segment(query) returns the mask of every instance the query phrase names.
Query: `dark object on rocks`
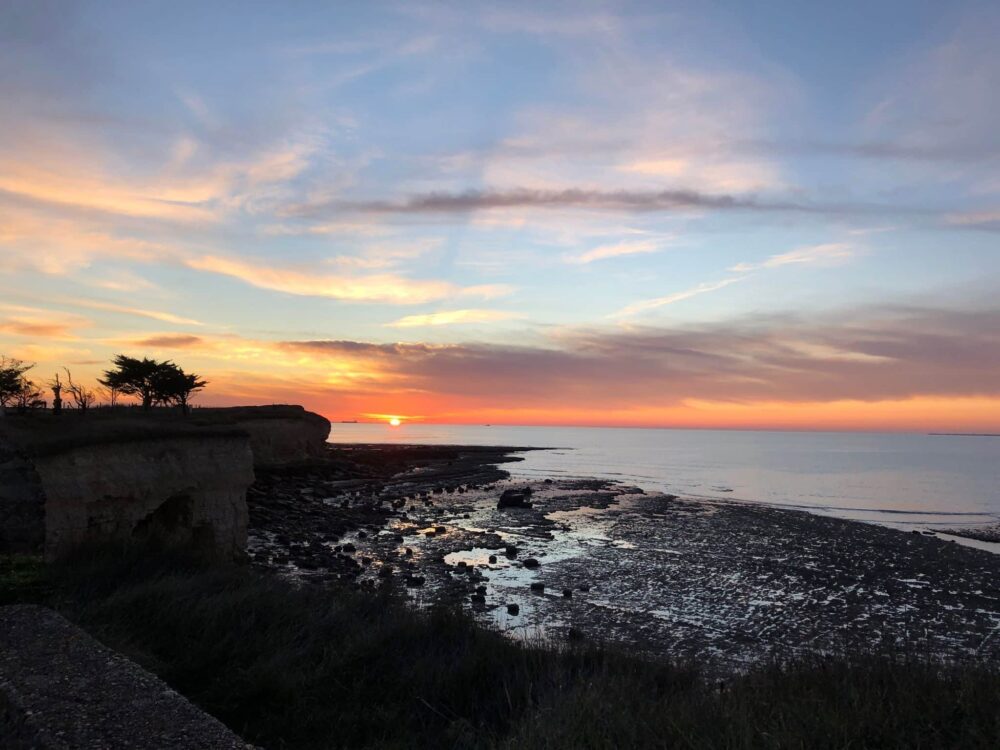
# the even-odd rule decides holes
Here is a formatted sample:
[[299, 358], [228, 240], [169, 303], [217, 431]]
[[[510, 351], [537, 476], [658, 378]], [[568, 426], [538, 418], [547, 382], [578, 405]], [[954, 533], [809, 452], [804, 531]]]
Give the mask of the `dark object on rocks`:
[[485, 585], [481, 585], [476, 588], [476, 593], [478, 594], [485, 595], [487, 591], [487, 587]]
[[534, 558], [526, 558], [523, 562], [524, 567], [530, 569], [537, 569], [540, 565], [539, 561]]
[[544, 484], [552, 484], [553, 482], [554, 481], [549, 478], [547, 478], [544, 480]]
[[356, 552], [356, 548], [354, 544], [348, 543], [341, 546], [341, 551], [347, 553], [352, 553]]
[[393, 573], [393, 568], [388, 565], [384, 565], [379, 569], [378, 576], [382, 578], [387, 578], [392, 577]]
[[489, 564], [496, 564], [497, 562], [497, 556], [495, 555], [490, 555], [488, 559]]
[[407, 547], [406, 549], [405, 547], [405, 556], [407, 557], [411, 557], [413, 556], [413, 552], [412, 548]]
[[520, 610], [518, 604], [514, 603], [507, 605], [507, 613], [513, 616], [517, 616]]
[[484, 595], [477, 593], [473, 593], [470, 598], [473, 603], [482, 605], [486, 603], [486, 599]]
[[591, 588], [590, 585], [582, 585], [578, 587], [579, 592], [585, 593], [589, 592]]
[[413, 574], [407, 576], [406, 581], [406, 585], [409, 587], [419, 587], [424, 585], [425, 581], [425, 577], [418, 575], [411, 575]]
[[540, 593], [544, 592], [545, 587], [543, 583], [539, 582], [534, 582], [530, 584], [530, 589], [531, 591]]
[[568, 639], [572, 641], [582, 641], [584, 638], [583, 632], [574, 627], [570, 627], [567, 634]]
[[357, 537], [360, 539], [363, 539], [367, 537], [367, 533], [364, 531], [360, 531], [360, 529], [357, 533]]
[[511, 545], [507, 545], [505, 549], [505, 555], [509, 558], [513, 558], [517, 556], [518, 552], [518, 547]]
[[498, 509], [513, 508], [520, 508], [525, 509], [533, 507], [530, 501], [532, 493], [531, 488], [525, 488], [521, 490], [508, 489], [504, 491], [499, 498], [497, 506]]
[[573, 594], [572, 590], [570, 589], [564, 589], [562, 593], [563, 597], [566, 598], [572, 598]]

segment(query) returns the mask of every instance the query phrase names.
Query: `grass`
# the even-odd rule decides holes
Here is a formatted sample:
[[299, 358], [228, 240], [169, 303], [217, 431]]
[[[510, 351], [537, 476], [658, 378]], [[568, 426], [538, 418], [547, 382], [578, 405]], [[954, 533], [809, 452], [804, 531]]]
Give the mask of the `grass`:
[[701, 678], [694, 668], [641, 660], [591, 644], [563, 650], [515, 643], [477, 625], [460, 613], [444, 611], [415, 612], [393, 597], [293, 585], [240, 567], [210, 567], [191, 558], [162, 554], [105, 551], [45, 569], [27, 560], [0, 569], [0, 599], [44, 598], [109, 645], [131, 656], [250, 741], [268, 748], [749, 748], [1000, 747], [1000, 673], [991, 665], [938, 666], [924, 661], [869, 657], [804, 660], [761, 667], [722, 686]]

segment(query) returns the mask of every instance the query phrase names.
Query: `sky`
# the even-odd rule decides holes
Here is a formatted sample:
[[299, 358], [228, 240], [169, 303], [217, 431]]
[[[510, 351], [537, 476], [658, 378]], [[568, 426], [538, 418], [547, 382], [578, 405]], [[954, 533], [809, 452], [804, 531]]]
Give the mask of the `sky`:
[[301, 403], [335, 420], [399, 418], [432, 422], [839, 430], [1000, 431], [1000, 50], [1000, 7], [994, 2], [530, 2], [64, 2], [1, 0], [0, 28], [0, 353], [36, 363], [32, 376], [42, 382], [66, 366], [77, 380], [93, 382], [115, 353], [170, 359], [210, 380], [200, 404]]

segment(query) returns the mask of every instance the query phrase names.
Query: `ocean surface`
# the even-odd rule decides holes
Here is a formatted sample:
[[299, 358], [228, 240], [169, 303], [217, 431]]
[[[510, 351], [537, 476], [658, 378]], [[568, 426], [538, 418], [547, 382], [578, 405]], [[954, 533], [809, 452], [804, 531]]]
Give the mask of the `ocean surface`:
[[662, 491], [684, 496], [757, 502], [906, 528], [942, 528], [979, 526], [1000, 523], [1000, 437], [865, 433], [825, 433], [606, 428], [538, 427], [405, 424], [400, 426], [334, 423], [330, 442], [393, 443], [528, 446], [548, 449], [524, 454], [525, 461], [504, 466], [516, 477], [597, 477], [621, 481], [651, 491]]

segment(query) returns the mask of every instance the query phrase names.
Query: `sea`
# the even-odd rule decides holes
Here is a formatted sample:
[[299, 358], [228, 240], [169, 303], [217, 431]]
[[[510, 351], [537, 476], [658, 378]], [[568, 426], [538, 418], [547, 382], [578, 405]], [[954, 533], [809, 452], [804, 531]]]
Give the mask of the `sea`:
[[690, 498], [720, 499], [800, 509], [815, 513], [909, 529], [952, 529], [1000, 524], [1000, 436], [824, 432], [744, 431], [424, 424], [334, 423], [330, 442], [516, 446], [546, 449], [523, 453], [524, 461], [503, 466], [516, 478], [596, 477]]

